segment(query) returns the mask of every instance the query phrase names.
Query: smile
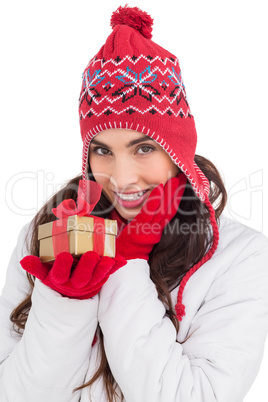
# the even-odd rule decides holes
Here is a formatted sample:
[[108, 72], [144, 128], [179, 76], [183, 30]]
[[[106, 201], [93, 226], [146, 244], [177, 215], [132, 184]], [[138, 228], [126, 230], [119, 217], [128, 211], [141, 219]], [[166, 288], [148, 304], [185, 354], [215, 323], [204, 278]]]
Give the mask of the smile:
[[147, 190], [143, 191], [142, 191], [135, 193], [128, 194], [116, 193], [116, 194], [119, 198], [125, 201], [132, 201], [137, 200], [143, 196]]
[[141, 191], [134, 193], [127, 193], [129, 194], [123, 193], [115, 193], [116, 200], [119, 205], [124, 208], [129, 209], [137, 208], [142, 206], [145, 202], [149, 195], [149, 190], [144, 190], [146, 191]]

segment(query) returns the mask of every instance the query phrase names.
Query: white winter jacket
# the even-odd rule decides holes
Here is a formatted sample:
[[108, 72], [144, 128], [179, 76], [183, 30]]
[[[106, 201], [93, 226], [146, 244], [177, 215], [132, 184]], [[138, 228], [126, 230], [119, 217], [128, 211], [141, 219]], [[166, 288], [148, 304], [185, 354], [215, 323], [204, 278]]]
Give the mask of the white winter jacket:
[[[24, 333], [21, 337], [13, 331], [9, 316], [14, 307], [26, 296], [30, 289], [26, 275], [19, 262], [29, 252], [24, 241], [29, 224], [24, 226], [21, 231], [7, 270], [6, 282], [0, 301], [0, 402], [90, 402], [107, 402], [101, 378], [91, 387], [72, 394], [72, 390], [90, 379], [98, 366], [98, 340], [92, 348], [92, 342], [99, 321], [104, 335], [106, 354], [113, 374], [127, 402], [242, 402], [258, 373], [262, 359], [268, 325], [268, 240], [265, 236], [222, 215], [220, 219], [220, 239], [218, 247], [212, 258], [195, 272], [188, 281], [183, 294], [183, 303], [186, 309], [186, 314], [180, 323], [180, 328], [176, 341], [176, 330], [166, 314], [164, 306], [157, 296], [155, 285], [150, 279], [148, 262], [140, 259], [131, 260], [108, 279], [99, 294], [88, 300], [78, 300], [65, 297], [36, 280], [32, 298], [32, 306]], [[178, 287], [171, 294], [175, 306]], [[193, 335], [184, 343], [179, 344], [191, 334]]]

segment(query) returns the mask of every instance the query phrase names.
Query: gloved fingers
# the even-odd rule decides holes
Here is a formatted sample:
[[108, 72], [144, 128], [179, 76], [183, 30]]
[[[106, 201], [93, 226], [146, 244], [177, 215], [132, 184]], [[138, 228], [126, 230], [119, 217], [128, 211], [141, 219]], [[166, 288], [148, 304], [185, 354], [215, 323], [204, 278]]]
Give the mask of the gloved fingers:
[[82, 255], [70, 278], [70, 282], [73, 287], [76, 288], [82, 288], [87, 285], [90, 281], [95, 268], [99, 261], [101, 257], [94, 251], [88, 251]]
[[62, 284], [68, 281], [71, 271], [73, 263], [73, 256], [68, 252], [62, 252], [57, 255], [53, 265], [49, 273], [50, 280], [58, 284]]
[[[185, 190], [185, 186], [187, 181], [187, 177], [182, 173], [181, 173], [175, 177], [173, 177], [167, 181], [164, 187], [164, 191], [162, 203], [161, 208], [160, 221], [163, 228], [170, 222], [175, 215], [178, 210], [179, 205], [182, 197]], [[157, 216], [155, 218], [157, 221]]]
[[41, 263], [40, 258], [36, 256], [30, 255], [29, 256], [25, 256], [20, 262], [21, 265], [23, 269], [34, 276], [42, 281], [44, 280], [48, 273], [51, 267], [51, 264], [47, 263]]
[[94, 270], [90, 283], [90, 288], [95, 286], [99, 284], [104, 279], [109, 277], [110, 273], [111, 270], [115, 263], [115, 261], [113, 258], [106, 256], [102, 256], [99, 261]]
[[173, 192], [173, 196], [175, 201], [176, 202], [172, 204], [174, 205], [176, 211], [177, 211], [182, 197], [185, 191], [186, 186], [187, 182], [187, 178], [185, 174], [184, 173], [180, 173], [173, 179], [178, 179], [177, 187], [174, 186]]
[[86, 292], [87, 298], [93, 297], [95, 295], [100, 292], [101, 289], [104, 283], [108, 281], [109, 276], [105, 276], [100, 282], [95, 284], [94, 286], [90, 286], [88, 290]]
[[[171, 177], [166, 183], [164, 187], [163, 196], [162, 200], [161, 201], [161, 213], [158, 215], [162, 218], [163, 218], [173, 210], [174, 210], [174, 203], [175, 205], [174, 195], [176, 191], [179, 184], [179, 179], [176, 177]], [[157, 220], [157, 215], [156, 218]]]
[[[100, 291], [103, 285], [113, 273], [123, 266], [126, 265], [127, 261], [125, 258], [118, 254], [113, 258], [103, 256], [102, 259], [107, 259], [111, 260], [109, 266], [110, 264], [110, 270], [107, 265], [106, 274], [102, 268], [102, 267], [100, 263], [98, 264], [98, 268], [102, 274], [103, 277], [100, 280], [100, 276], [98, 274], [97, 269], [95, 273], [94, 271], [95, 276], [94, 280], [95, 284], [91, 280], [90, 287], [90, 292], [87, 297], [92, 297]], [[106, 265], [106, 261], [104, 260], [103, 264]]]
[[113, 274], [115, 272], [120, 268], [127, 264], [127, 260], [123, 257], [121, 255], [117, 254], [114, 258], [114, 264], [111, 269], [109, 275]]
[[[71, 298], [84, 299], [92, 297], [99, 292], [104, 283], [108, 280], [109, 276], [128, 262], [123, 257], [117, 254], [115, 258], [105, 256], [101, 257], [95, 252], [90, 251], [82, 255], [79, 262], [79, 269], [84, 266], [85, 270], [81, 269], [79, 277], [75, 277], [78, 265], [75, 268], [68, 283], [71, 284], [67, 287], [63, 284], [50, 283], [47, 279], [47, 285], [51, 287], [63, 295]], [[93, 270], [93, 274], [90, 280], [86, 271], [90, 265]], [[79, 281], [74, 281], [74, 277]]]

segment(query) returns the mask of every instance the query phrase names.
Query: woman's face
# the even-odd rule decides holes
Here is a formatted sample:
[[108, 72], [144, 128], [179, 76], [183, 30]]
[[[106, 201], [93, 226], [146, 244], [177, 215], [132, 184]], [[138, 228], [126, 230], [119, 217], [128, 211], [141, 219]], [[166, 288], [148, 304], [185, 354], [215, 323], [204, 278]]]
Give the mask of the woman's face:
[[138, 214], [154, 187], [161, 183], [164, 185], [170, 177], [174, 177], [178, 174], [179, 169], [172, 161], [167, 153], [156, 142], [145, 135], [136, 131], [124, 129], [109, 129], [101, 132], [92, 139], [89, 149], [89, 163], [95, 180], [102, 185], [104, 194], [115, 207], [118, 212], [124, 219], [131, 220]]

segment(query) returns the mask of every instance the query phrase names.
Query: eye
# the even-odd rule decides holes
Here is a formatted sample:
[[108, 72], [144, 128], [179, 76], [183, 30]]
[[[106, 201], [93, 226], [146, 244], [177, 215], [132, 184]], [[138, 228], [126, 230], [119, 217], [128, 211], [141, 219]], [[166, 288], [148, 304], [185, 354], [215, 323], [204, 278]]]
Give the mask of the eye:
[[144, 150], [140, 153], [142, 154], [146, 154], [150, 153], [156, 149], [154, 147], [145, 145], [146, 146], [141, 146], [138, 150], [138, 151], [140, 150]]
[[92, 152], [98, 155], [105, 156], [103, 155], [108, 155], [110, 151], [108, 149], [100, 147], [94, 147], [92, 150]]

